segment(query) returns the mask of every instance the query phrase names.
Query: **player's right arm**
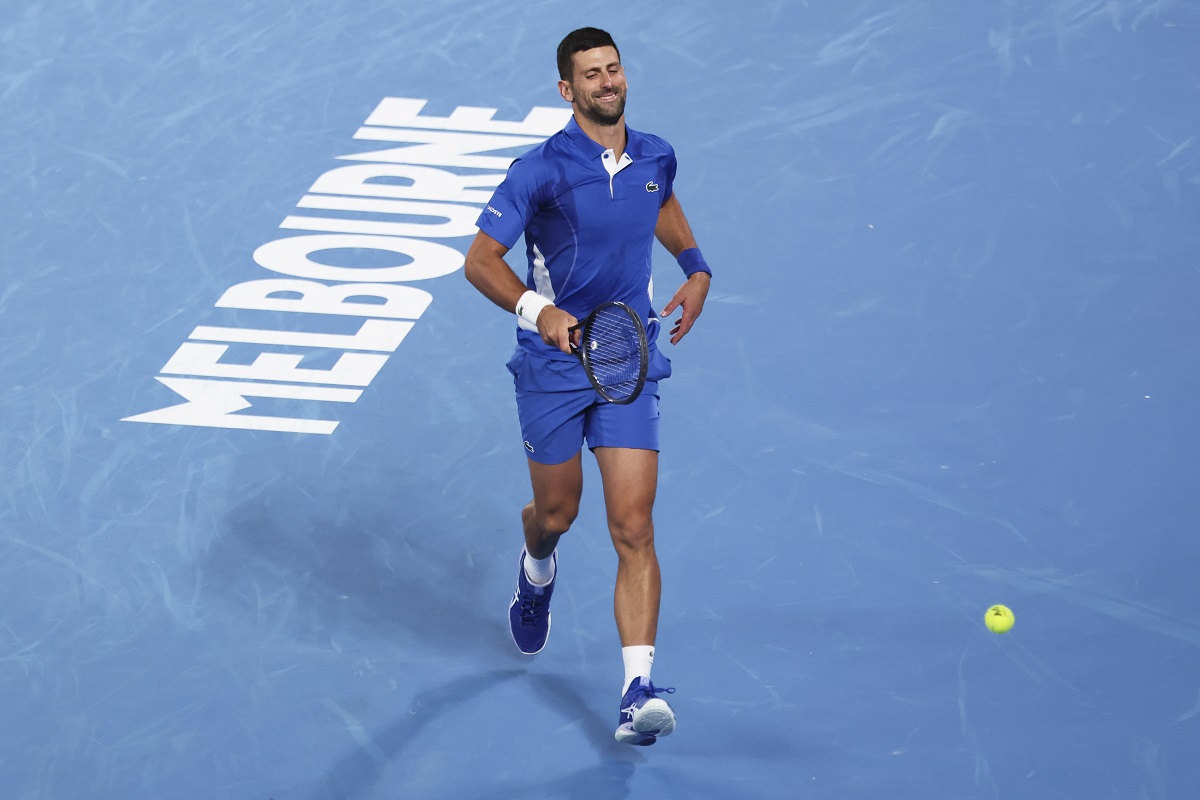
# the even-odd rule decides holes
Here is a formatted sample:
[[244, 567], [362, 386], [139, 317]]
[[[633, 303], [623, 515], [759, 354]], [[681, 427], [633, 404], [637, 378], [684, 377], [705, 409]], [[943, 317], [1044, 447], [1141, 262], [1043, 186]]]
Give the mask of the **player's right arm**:
[[[509, 248], [480, 230], [471, 245], [466, 256], [464, 268], [465, 277], [473, 286], [492, 302], [511, 313], [515, 311], [522, 297], [528, 289], [503, 259]], [[569, 328], [577, 322], [574, 316], [552, 305], [547, 305], [537, 316], [538, 331], [543, 341], [569, 354]]]

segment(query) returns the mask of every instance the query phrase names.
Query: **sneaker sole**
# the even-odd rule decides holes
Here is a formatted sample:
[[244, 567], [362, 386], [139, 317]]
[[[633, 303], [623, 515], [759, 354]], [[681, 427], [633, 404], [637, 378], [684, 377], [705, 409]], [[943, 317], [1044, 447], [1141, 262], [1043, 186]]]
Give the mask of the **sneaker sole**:
[[625, 725], [623, 725], [615, 731], [614, 737], [618, 743], [626, 744], [636, 746], [648, 746], [654, 744], [657, 740], [655, 736], [635, 731]]
[[657, 698], [648, 701], [633, 713], [632, 728], [637, 733], [656, 737], [670, 735], [674, 730], [676, 723], [674, 713], [665, 701]]

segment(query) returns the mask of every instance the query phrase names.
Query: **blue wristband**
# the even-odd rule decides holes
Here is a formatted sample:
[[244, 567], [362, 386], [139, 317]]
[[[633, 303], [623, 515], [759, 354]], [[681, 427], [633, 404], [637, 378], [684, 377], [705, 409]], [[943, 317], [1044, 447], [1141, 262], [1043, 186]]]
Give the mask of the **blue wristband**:
[[696, 273], [703, 272], [711, 277], [712, 273], [698, 247], [694, 247], [682, 251], [677, 258], [677, 262], [685, 274], [689, 278]]

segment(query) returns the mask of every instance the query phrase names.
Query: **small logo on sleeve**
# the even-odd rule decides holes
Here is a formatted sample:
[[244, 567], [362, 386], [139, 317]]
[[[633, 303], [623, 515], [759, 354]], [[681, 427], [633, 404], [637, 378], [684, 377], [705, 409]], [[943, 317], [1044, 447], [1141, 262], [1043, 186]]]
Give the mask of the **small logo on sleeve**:
[[528, 441], [524, 441], [524, 446], [529, 453], [535, 453], [535, 448]]
[[486, 211], [494, 215], [499, 218], [502, 217], [502, 212], [501, 212], [489, 205], [486, 207]]
[[651, 181], [646, 184], [646, 191], [651, 193], [659, 191], [660, 187], [658, 184], [653, 181]]

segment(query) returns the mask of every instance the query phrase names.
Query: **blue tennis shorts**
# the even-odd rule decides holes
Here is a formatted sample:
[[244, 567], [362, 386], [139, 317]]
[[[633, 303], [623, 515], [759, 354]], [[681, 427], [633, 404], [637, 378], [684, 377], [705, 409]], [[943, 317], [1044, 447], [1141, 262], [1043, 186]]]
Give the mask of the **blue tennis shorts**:
[[659, 451], [659, 400], [658, 381], [647, 380], [642, 393], [629, 405], [617, 405], [604, 401], [588, 382], [578, 363], [542, 359], [519, 350], [507, 366], [514, 376], [517, 405], [524, 447], [528, 458], [541, 464], [557, 464], [570, 460], [586, 441], [589, 449], [608, 446]]

